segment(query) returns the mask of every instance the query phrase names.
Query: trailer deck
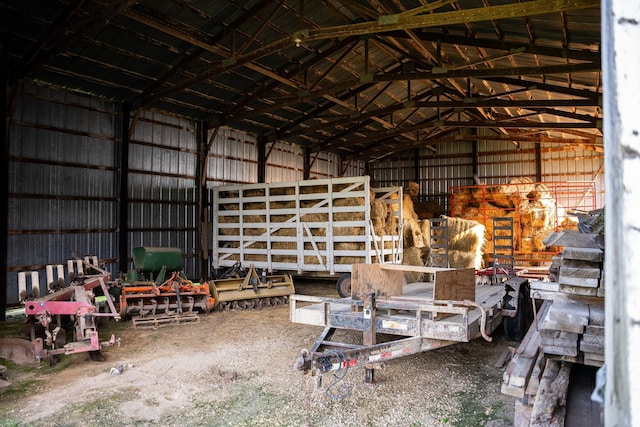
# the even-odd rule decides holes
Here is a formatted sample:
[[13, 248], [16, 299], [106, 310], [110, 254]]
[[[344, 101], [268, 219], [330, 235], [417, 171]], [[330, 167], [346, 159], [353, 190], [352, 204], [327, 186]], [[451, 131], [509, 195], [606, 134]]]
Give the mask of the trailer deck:
[[[323, 326], [324, 330], [310, 350], [303, 349], [294, 366], [301, 371], [322, 374], [328, 372], [361, 365], [367, 366], [366, 382], [373, 382], [372, 367], [377, 363], [482, 337], [491, 342], [490, 334], [502, 323], [502, 312], [505, 290], [503, 285], [475, 285], [474, 269], [450, 269], [396, 265], [373, 265], [354, 265], [352, 273], [352, 296], [348, 298], [327, 298], [294, 294], [290, 298], [290, 320], [294, 323]], [[337, 329], [361, 331], [363, 335], [362, 344], [354, 345], [331, 340]], [[429, 282], [403, 284], [403, 271], [419, 271], [431, 274], [434, 279]], [[377, 334], [385, 334], [385, 342], [378, 343]]]

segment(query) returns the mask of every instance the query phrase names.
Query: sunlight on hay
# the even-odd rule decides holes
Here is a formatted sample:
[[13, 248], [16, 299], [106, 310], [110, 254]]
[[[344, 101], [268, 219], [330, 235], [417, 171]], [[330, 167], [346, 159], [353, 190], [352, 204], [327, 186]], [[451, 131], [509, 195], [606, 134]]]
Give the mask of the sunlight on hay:
[[479, 257], [475, 254], [470, 252], [459, 250], [450, 250], [448, 256], [449, 264], [450, 268], [473, 268], [478, 269], [482, 268], [483, 264], [482, 260], [482, 256]]

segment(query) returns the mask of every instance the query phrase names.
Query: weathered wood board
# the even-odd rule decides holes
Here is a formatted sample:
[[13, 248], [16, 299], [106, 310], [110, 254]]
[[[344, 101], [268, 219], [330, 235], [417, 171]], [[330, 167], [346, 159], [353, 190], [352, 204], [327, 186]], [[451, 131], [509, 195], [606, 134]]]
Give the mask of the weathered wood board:
[[403, 272], [400, 270], [382, 269], [380, 264], [352, 264], [351, 287], [351, 297], [354, 299], [363, 299], [363, 296], [373, 292], [378, 297], [402, 295], [403, 291]]
[[582, 278], [594, 278], [599, 279], [601, 274], [601, 270], [598, 266], [597, 268], [591, 267], [571, 267], [563, 265], [561, 265], [559, 270], [559, 274], [562, 279], [563, 276], [567, 277]]
[[[549, 310], [547, 317], [551, 321], [574, 324], [585, 326], [589, 324], [589, 315], [590, 311], [588, 305], [581, 303], [554, 301]], [[543, 328], [546, 329], [554, 329], [552, 328]]]
[[602, 262], [604, 258], [604, 252], [599, 248], [587, 248], [569, 247], [565, 247], [562, 252], [562, 258], [565, 259], [582, 260], [594, 262]]
[[599, 285], [599, 279], [595, 278], [588, 278], [570, 277], [565, 275], [561, 272], [558, 279], [558, 285], [564, 285], [576, 287], [593, 288], [597, 288]]
[[564, 426], [564, 420], [566, 412], [566, 399], [568, 388], [571, 369], [571, 365], [552, 361], [547, 361], [540, 384], [539, 390], [534, 403], [531, 415], [530, 427], [539, 427]]
[[560, 287], [560, 292], [570, 295], [582, 296], [586, 296], [597, 297], [599, 288], [590, 288], [586, 287], [569, 285], [565, 285], [561, 284]]
[[439, 271], [435, 273], [434, 292], [434, 300], [447, 300], [462, 301], [467, 300], [476, 301], [475, 269], [470, 268], [466, 269], [456, 269]]
[[570, 247], [589, 248], [600, 249], [604, 248], [604, 236], [599, 234], [587, 233], [582, 233], [578, 231], [565, 231], [563, 232], [552, 233], [545, 238], [543, 242], [546, 246], [555, 246]]

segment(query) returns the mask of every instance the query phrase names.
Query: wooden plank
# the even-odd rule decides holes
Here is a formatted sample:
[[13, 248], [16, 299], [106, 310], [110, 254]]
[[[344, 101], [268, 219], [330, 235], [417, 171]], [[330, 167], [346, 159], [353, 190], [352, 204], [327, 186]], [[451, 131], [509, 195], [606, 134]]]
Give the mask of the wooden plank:
[[595, 305], [589, 305], [589, 325], [596, 326], [600, 326], [604, 327], [605, 317], [604, 307]]
[[539, 290], [553, 292], [558, 292], [560, 288], [559, 283], [555, 282], [535, 281], [531, 281], [530, 284], [530, 289], [533, 290]]
[[567, 285], [560, 284], [560, 291], [565, 294], [578, 296], [578, 295], [582, 296], [586, 296], [597, 297], [597, 288], [589, 288], [577, 286]]
[[599, 279], [601, 274], [601, 268], [569, 267], [561, 265], [559, 271], [559, 276], [562, 277], [562, 276], [580, 278], [594, 278]]
[[570, 277], [562, 274], [561, 272], [559, 276], [557, 282], [559, 286], [559, 289], [561, 289], [561, 285], [565, 285], [574, 287], [591, 288], [598, 288], [600, 280], [596, 278], [588, 278]]
[[540, 348], [545, 354], [549, 354], [556, 355], [577, 357], [578, 353], [577, 341], [575, 347], [566, 347], [550, 345], [541, 345]]
[[466, 269], [459, 269], [438, 271], [435, 275], [434, 291], [434, 300], [445, 300], [462, 301], [467, 300], [476, 301], [475, 269], [470, 268]]
[[599, 248], [587, 248], [569, 247], [565, 247], [562, 252], [562, 258], [564, 259], [583, 260], [595, 262], [602, 262], [604, 257], [604, 252]]
[[563, 301], [580, 302], [594, 305], [603, 306], [604, 304], [604, 298], [599, 297], [595, 296], [581, 295], [576, 295], [567, 293], [559, 292], [550, 292], [538, 290], [531, 290], [530, 294], [532, 298], [539, 299], [554, 301]]
[[530, 424], [531, 427], [547, 427], [564, 426], [564, 419], [566, 411], [566, 402], [571, 368], [570, 364], [556, 362], [551, 360], [547, 361], [540, 385], [532, 410]]
[[602, 263], [598, 262], [594, 262], [585, 260], [581, 260], [567, 259], [563, 258], [560, 266], [564, 267], [579, 268], [594, 268], [600, 270], [602, 269]]
[[604, 326], [592, 325], [591, 324], [586, 326], [585, 331], [585, 335], [595, 335], [604, 336], [605, 332], [605, 330]]
[[370, 293], [374, 293], [378, 297], [385, 297], [398, 295], [402, 295], [403, 291], [403, 274], [401, 270], [391, 270], [381, 268], [381, 264], [352, 264], [351, 289], [351, 297], [354, 299], [363, 299], [364, 296]]
[[541, 326], [544, 329], [556, 329], [561, 331], [572, 332], [581, 334], [584, 330], [584, 326], [576, 324], [569, 323], [557, 322], [546, 319], [542, 321]]
[[550, 236], [545, 240], [545, 245], [550, 246], [574, 247], [585, 248], [604, 249], [604, 236], [593, 233], [583, 233], [576, 231], [564, 231], [564, 232]]
[[534, 364], [534, 367], [530, 376], [528, 384], [526, 390], [526, 394], [535, 396], [537, 393], [540, 384], [540, 380], [542, 376], [544, 366], [546, 362], [546, 358], [542, 352], [540, 352]]
[[[589, 324], [589, 314], [590, 310], [587, 304], [576, 302], [568, 302], [554, 301], [549, 310], [547, 317], [551, 321], [576, 324], [585, 326]], [[555, 329], [553, 328], [544, 328], [547, 329]]]
[[555, 331], [558, 332], [557, 336], [545, 336], [542, 330], [541, 333], [540, 346], [553, 346], [564, 347], [577, 348], [579, 336], [577, 333], [568, 332], [564, 331]]

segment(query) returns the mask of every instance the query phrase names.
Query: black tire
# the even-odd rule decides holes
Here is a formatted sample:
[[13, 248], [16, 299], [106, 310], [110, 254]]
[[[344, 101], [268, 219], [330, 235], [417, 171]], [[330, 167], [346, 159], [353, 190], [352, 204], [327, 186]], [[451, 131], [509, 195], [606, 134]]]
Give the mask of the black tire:
[[351, 273], [346, 273], [341, 275], [337, 282], [336, 286], [338, 294], [342, 298], [346, 298], [351, 297]]
[[526, 334], [532, 322], [532, 313], [531, 300], [525, 296], [526, 289], [520, 289], [518, 296], [517, 309], [515, 317], [503, 317], [503, 323], [505, 338], [509, 341], [521, 341]]

